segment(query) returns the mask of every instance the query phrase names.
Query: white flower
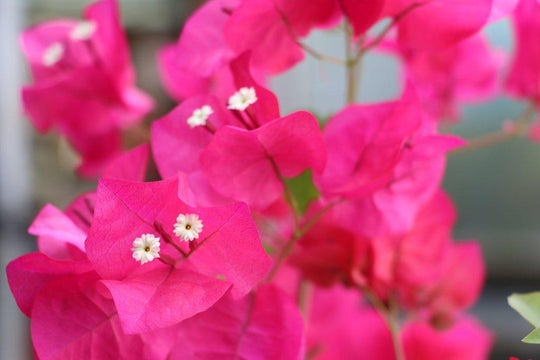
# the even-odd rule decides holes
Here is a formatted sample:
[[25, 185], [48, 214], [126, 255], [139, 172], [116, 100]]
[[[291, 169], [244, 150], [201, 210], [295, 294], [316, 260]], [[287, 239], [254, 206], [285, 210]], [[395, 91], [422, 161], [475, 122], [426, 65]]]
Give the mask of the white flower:
[[50, 67], [54, 65], [60, 61], [64, 55], [65, 49], [64, 45], [58, 42], [54, 42], [56, 43], [51, 44], [45, 51], [42, 58], [43, 64], [45, 66]]
[[133, 242], [133, 248], [131, 249], [133, 253], [133, 257], [136, 261], [140, 261], [142, 265], [155, 259], [160, 257], [159, 253], [160, 249], [160, 239], [151, 234], [144, 234], [137, 238]]
[[192, 128], [199, 126], [205, 126], [208, 119], [211, 114], [213, 114], [213, 108], [208, 105], [204, 105], [204, 106], [200, 108], [195, 110], [192, 115], [187, 121], [188, 125]]
[[81, 21], [73, 28], [69, 35], [70, 39], [76, 41], [80, 41], [87, 40], [91, 38], [95, 31], [97, 26], [95, 22], [89, 21]]
[[228, 109], [234, 110], [238, 110], [242, 111], [246, 109], [251, 105], [257, 102], [258, 99], [256, 93], [255, 89], [253, 87], [247, 88], [248, 87], [243, 87], [233, 95], [229, 99]]
[[177, 217], [177, 221], [174, 227], [174, 233], [184, 241], [191, 241], [199, 238], [199, 234], [202, 232], [203, 226], [202, 222], [196, 214], [181, 214]]

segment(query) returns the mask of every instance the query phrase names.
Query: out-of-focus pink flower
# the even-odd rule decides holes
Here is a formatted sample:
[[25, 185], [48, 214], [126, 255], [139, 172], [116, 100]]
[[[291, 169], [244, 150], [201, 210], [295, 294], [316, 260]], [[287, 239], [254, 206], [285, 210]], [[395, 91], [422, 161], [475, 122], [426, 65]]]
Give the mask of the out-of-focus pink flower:
[[135, 87], [135, 73], [130, 59], [128, 44], [120, 22], [116, 0], [103, 0], [90, 5], [85, 11], [85, 20], [80, 21], [68, 20], [51, 21], [29, 29], [22, 34], [21, 39], [23, 51], [30, 64], [35, 83], [24, 88], [22, 94], [25, 109], [37, 130], [43, 133], [52, 130], [59, 132], [83, 158], [79, 173], [85, 176], [94, 176], [100, 173], [111, 158], [120, 153], [122, 147], [121, 130], [141, 120], [153, 108], [153, 102], [150, 98]]
[[383, 0], [362, 1], [350, 0], [338, 0], [343, 12], [352, 25], [356, 37], [363, 34], [381, 18], [384, 7], [387, 1]]
[[375, 238], [370, 241], [373, 249], [373, 267], [369, 274], [370, 285], [382, 298], [386, 298], [389, 292], [395, 291], [402, 306], [409, 308], [418, 308], [426, 305], [430, 299], [430, 289], [440, 282], [446, 268], [444, 264], [450, 253], [451, 245], [451, 233], [455, 220], [455, 210], [449, 198], [444, 193], [440, 192], [419, 211], [412, 229], [406, 235], [395, 237], [387, 237]]
[[[314, 359], [320, 360], [327, 359], [344, 359], [355, 358], [360, 354], [365, 354], [377, 360], [395, 360], [395, 355], [390, 332], [387, 325], [377, 312], [361, 302], [356, 292], [337, 287], [330, 289], [314, 289], [308, 333], [308, 353], [314, 354]], [[401, 339], [406, 359], [423, 360], [441, 359], [456, 360], [482, 360], [488, 357], [493, 341], [493, 336], [487, 329], [474, 318], [461, 317], [451, 327], [444, 330], [437, 329], [430, 324], [418, 320], [407, 322], [402, 329]]]
[[471, 242], [454, 244], [445, 262], [445, 267], [443, 275], [437, 285], [433, 287], [432, 294], [432, 298], [429, 305], [430, 309], [430, 315], [435, 323], [439, 322], [443, 324], [454, 318], [457, 314], [473, 305], [477, 300], [481, 293], [485, 278], [486, 272], [481, 249], [478, 243]]
[[495, 96], [499, 88], [499, 72], [503, 64], [504, 55], [491, 49], [489, 44], [481, 35], [464, 40], [455, 46], [439, 51], [403, 51], [401, 54], [404, 60], [404, 68], [405, 76], [415, 87], [425, 109], [437, 120], [453, 120], [460, 118], [461, 104], [483, 101]]
[[[330, 286], [336, 283], [351, 284], [359, 280], [352, 278], [354, 272], [364, 275], [369, 271], [371, 258], [369, 240], [358, 236], [353, 232], [342, 227], [338, 219], [332, 216], [332, 212], [328, 212], [298, 240], [296, 249], [289, 259], [290, 264], [300, 269], [304, 277], [321, 286]], [[306, 214], [308, 220], [323, 208], [324, 204], [317, 202], [311, 205]]]
[[354, 106], [348, 108], [331, 120], [323, 132], [328, 152], [327, 165], [322, 175], [314, 177], [315, 183], [325, 197], [342, 196], [348, 199], [335, 206], [333, 211], [343, 226], [363, 236], [369, 237], [405, 233], [412, 227], [417, 211], [435, 194], [444, 173], [446, 153], [464, 144], [458, 137], [437, 135], [434, 122], [425, 116], [416, 97], [411, 94], [411, 90], [407, 90], [403, 98], [399, 101], [368, 106]]
[[319, 360], [350, 359], [358, 358], [359, 354], [364, 354], [370, 358], [380, 360], [394, 360], [394, 352], [390, 333], [384, 321], [376, 311], [363, 303], [357, 290], [347, 290], [338, 286], [328, 289], [315, 288], [310, 309], [309, 327], [307, 337], [307, 352], [314, 355], [313, 359]]
[[315, 184], [322, 194], [328, 197], [335, 196], [344, 196], [352, 198], [362, 198], [385, 186], [391, 179], [395, 167], [399, 161], [403, 150], [407, 141], [420, 126], [422, 115], [418, 102], [412, 92], [408, 91], [399, 101], [370, 105], [353, 105], [346, 108], [332, 118], [323, 130], [323, 137], [326, 144], [328, 154], [327, 163], [323, 173], [319, 175], [315, 174], [314, 179]]
[[161, 76], [166, 88], [171, 96], [179, 101], [194, 96], [209, 94], [216, 95], [220, 98], [225, 98], [234, 91], [232, 75], [228, 66], [229, 62], [238, 55], [226, 44], [223, 32], [224, 27], [231, 14], [240, 2], [239, 0], [213, 0], [207, 2], [187, 20], [177, 43], [165, 46], [158, 54], [158, 59]]
[[224, 31], [227, 42], [236, 53], [252, 51], [254, 66], [270, 74], [277, 74], [289, 69], [304, 58], [303, 48], [298, 44], [298, 40], [306, 36], [315, 28], [326, 27], [334, 25], [340, 17], [339, 8], [335, 0], [299, 0], [295, 1], [279, 0], [246, 0], [241, 3], [231, 16], [225, 26]]
[[103, 178], [137, 181], [141, 182], [145, 179], [148, 163], [150, 152], [150, 148], [148, 144], [144, 144], [125, 152], [114, 160], [104, 169]]
[[176, 360], [193, 359], [229, 358], [256, 359], [283, 359], [300, 360], [304, 358], [304, 325], [299, 309], [289, 296], [271, 284], [262, 284], [253, 292], [241, 299], [236, 300], [228, 294], [208, 310], [182, 322], [178, 327], [180, 335], [170, 358]]
[[397, 26], [399, 43], [406, 49], [417, 50], [438, 50], [452, 46], [480, 31], [487, 23], [492, 11], [493, 0], [436, 0], [430, 1], [396, 0], [387, 0], [385, 4], [384, 15], [395, 16], [411, 6], [420, 5], [404, 16]]
[[463, 145], [464, 141], [456, 137], [433, 134], [411, 140], [411, 148], [404, 149], [402, 159], [393, 172], [393, 178], [384, 188], [361, 200], [355, 200], [345, 201], [337, 205], [334, 210], [344, 226], [361, 235], [370, 237], [403, 234], [410, 230], [418, 212], [435, 194], [442, 180], [446, 162], [446, 153]]
[[493, 334], [476, 320], [472, 318], [465, 317], [458, 320], [451, 328], [444, 330], [439, 330], [426, 323], [418, 321], [409, 322], [403, 327], [402, 340], [405, 354], [407, 359], [422, 360], [440, 359], [455, 360], [482, 360], [488, 358], [493, 341]]
[[512, 14], [518, 4], [520, 0], [493, 0], [492, 8], [489, 20], [490, 23], [497, 21], [508, 16]]
[[[266, 274], [271, 262], [261, 245], [255, 225], [246, 206], [238, 203], [216, 208], [193, 208], [186, 205], [178, 198], [178, 179], [172, 178], [161, 182], [151, 183], [138, 183], [104, 179], [99, 182], [94, 220], [86, 242], [88, 257], [112, 294], [124, 329], [129, 333], [148, 331], [173, 325], [207, 309], [218, 301], [230, 287], [232, 296], [237, 299], [247, 294]], [[152, 254], [139, 263], [134, 259], [138, 245], [142, 246], [138, 251]], [[151, 242], [142, 245], [147, 240]]]
[[516, 47], [513, 61], [511, 67], [506, 86], [507, 90], [516, 97], [528, 100], [540, 104], [540, 48], [538, 44], [540, 40], [540, 3], [536, 0], [521, 0], [519, 3], [513, 16], [513, 24], [516, 37]]

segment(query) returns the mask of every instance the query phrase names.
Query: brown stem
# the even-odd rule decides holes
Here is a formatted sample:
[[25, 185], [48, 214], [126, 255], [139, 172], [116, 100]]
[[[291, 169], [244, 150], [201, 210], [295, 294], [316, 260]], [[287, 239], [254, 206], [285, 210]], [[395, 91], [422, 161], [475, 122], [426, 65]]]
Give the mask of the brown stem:
[[188, 255], [185, 251], [176, 244], [170, 236], [164, 229], [161, 223], [160, 223], [156, 221], [154, 223], [154, 227], [155, 229], [160, 235], [166, 243], [172, 246], [178, 251], [185, 257], [189, 256]]
[[355, 61], [353, 54], [353, 45], [352, 41], [353, 37], [353, 31], [350, 24], [346, 23], [345, 27], [346, 39], [346, 55], [347, 61], [346, 65], [347, 87], [346, 96], [347, 100], [347, 104], [351, 104], [355, 102], [357, 98], [357, 80], [356, 73], [358, 61]]
[[295, 40], [297, 44], [302, 47], [302, 49], [318, 60], [342, 66], [346, 66], [347, 62], [345, 60], [318, 52], [318, 51], [308, 45], [304, 43], [299, 40]]
[[328, 55], [323, 54], [306, 44], [300, 41], [296, 33], [292, 27], [289, 21], [281, 9], [274, 2], [274, 7], [276, 11], [279, 15], [281, 19], [289, 34], [300, 47], [305, 51], [317, 59], [321, 61], [332, 63], [343, 66], [347, 63], [341, 59]]
[[526, 108], [515, 122], [515, 131], [511, 132], [507, 132], [503, 130], [500, 130], [477, 137], [469, 140], [467, 145], [457, 149], [451, 153], [454, 155], [463, 154], [482, 149], [517, 138], [525, 136], [528, 128], [528, 125], [536, 113], [536, 107], [531, 104]]

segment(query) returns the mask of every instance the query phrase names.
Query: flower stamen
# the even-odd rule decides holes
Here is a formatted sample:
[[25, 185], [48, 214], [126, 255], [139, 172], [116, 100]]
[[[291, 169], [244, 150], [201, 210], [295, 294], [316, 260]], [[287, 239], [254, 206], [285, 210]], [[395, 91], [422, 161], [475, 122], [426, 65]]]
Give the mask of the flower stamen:
[[64, 45], [58, 42], [56, 42], [52, 44], [45, 50], [42, 60], [44, 66], [49, 67], [51, 67], [58, 63], [63, 57], [65, 52], [65, 48]]
[[211, 106], [207, 105], [205, 105], [200, 108], [195, 110], [190, 118], [187, 119], [187, 122], [191, 129], [200, 126], [205, 126], [207, 125], [207, 121], [210, 115], [212, 115], [214, 112]]
[[251, 87], [243, 87], [229, 98], [228, 109], [235, 110], [244, 111], [251, 105], [257, 102], [258, 99], [256, 93], [255, 88]]
[[70, 39], [74, 41], [82, 41], [90, 39], [95, 32], [97, 26], [95, 22], [89, 21], [81, 21], [73, 28], [69, 35]]

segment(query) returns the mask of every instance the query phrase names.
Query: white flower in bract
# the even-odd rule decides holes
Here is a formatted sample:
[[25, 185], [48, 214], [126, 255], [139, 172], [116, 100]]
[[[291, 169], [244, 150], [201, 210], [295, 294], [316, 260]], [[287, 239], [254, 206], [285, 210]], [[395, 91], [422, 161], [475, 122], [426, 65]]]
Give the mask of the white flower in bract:
[[195, 110], [192, 115], [187, 121], [188, 125], [192, 128], [199, 126], [205, 126], [210, 115], [213, 114], [213, 108], [208, 105], [204, 105], [204, 106], [200, 108]]
[[177, 221], [174, 227], [174, 233], [184, 241], [192, 241], [199, 238], [199, 234], [202, 232], [203, 226], [202, 221], [197, 214], [181, 214], [177, 217]]
[[65, 49], [64, 45], [58, 42], [56, 42], [52, 44], [45, 50], [42, 60], [44, 65], [48, 67], [49, 67], [54, 65], [60, 61], [64, 55], [65, 51]]
[[94, 33], [97, 27], [96, 23], [91, 21], [81, 21], [73, 28], [69, 35], [71, 40], [78, 41], [89, 40]]
[[141, 265], [152, 261], [156, 258], [160, 257], [159, 253], [160, 251], [160, 239], [151, 234], [144, 234], [137, 238], [133, 242], [133, 246], [132, 250], [134, 259], [141, 262]]
[[228, 109], [244, 111], [246, 109], [251, 105], [257, 102], [258, 99], [256, 93], [255, 89], [253, 87], [247, 88], [248, 87], [243, 87], [233, 95], [229, 98]]

